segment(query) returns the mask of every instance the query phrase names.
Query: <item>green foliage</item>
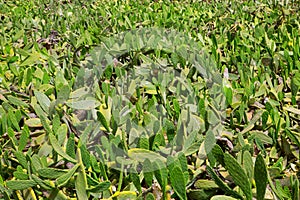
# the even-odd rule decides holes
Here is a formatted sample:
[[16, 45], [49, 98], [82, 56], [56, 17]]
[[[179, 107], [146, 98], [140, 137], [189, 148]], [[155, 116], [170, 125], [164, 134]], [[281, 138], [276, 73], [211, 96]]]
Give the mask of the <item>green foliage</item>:
[[266, 189], [267, 185], [267, 181], [268, 177], [266, 165], [264, 160], [260, 153], [256, 159], [254, 170], [254, 176], [256, 184], [257, 198], [258, 199], [264, 199]]
[[0, 5], [0, 108], [0, 199], [209, 199], [299, 199], [299, 153], [300, 141], [299, 126], [300, 46], [299, 3], [295, 1], [169, 1], [102, 1], [98, 0], [84, 1], [39, 1], [27, 0], [23, 1], [1, 0]]
[[226, 153], [224, 156], [224, 159], [225, 167], [228, 171], [230, 175], [231, 175], [234, 182], [241, 188], [247, 199], [252, 199], [252, 194], [249, 180], [244, 170], [241, 166], [231, 155]]
[[181, 199], [187, 200], [185, 199], [187, 199], [185, 186], [185, 184], [186, 186], [183, 172], [180, 167], [176, 166], [175, 167], [171, 169], [170, 174], [170, 180], [173, 187], [174, 191], [178, 196]]

